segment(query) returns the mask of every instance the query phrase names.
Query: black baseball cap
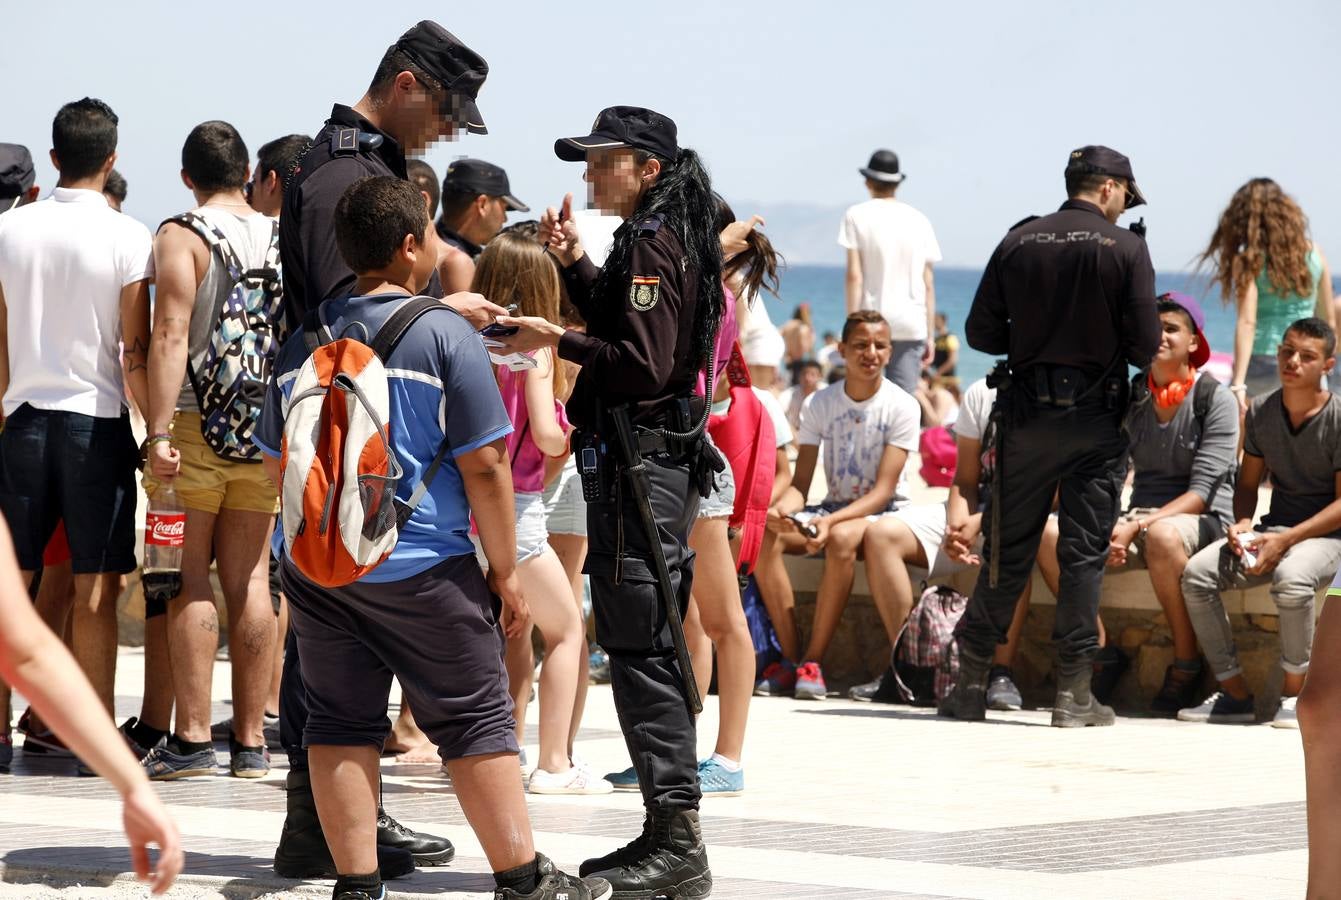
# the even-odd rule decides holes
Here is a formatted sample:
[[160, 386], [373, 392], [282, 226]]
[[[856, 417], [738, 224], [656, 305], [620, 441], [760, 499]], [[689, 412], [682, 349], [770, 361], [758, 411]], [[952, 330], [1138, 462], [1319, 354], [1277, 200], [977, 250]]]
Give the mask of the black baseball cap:
[[672, 162], [677, 158], [679, 150], [676, 123], [668, 117], [646, 108], [630, 106], [615, 106], [601, 110], [588, 136], [556, 139], [554, 147], [557, 156], [564, 161], [583, 161], [588, 149], [626, 147], [642, 150]]
[[872, 180], [888, 184], [899, 184], [907, 177], [899, 171], [899, 161], [897, 156], [893, 151], [886, 149], [878, 149], [871, 156], [867, 166], [859, 169], [860, 173]]
[[35, 170], [29, 150], [24, 145], [0, 143], [0, 211], [8, 209], [32, 187], [35, 181]]
[[482, 195], [502, 198], [510, 211], [529, 212], [530, 208], [511, 194], [508, 176], [503, 168], [483, 160], [468, 158], [454, 160], [449, 166], [442, 187], [443, 193], [468, 193], [474, 196]]
[[488, 74], [488, 65], [485, 60], [439, 24], [430, 20], [423, 20], [403, 34], [393, 46], [440, 83], [452, 96], [458, 120], [464, 122], [470, 134], [487, 134], [487, 129], [476, 103], [477, 96]]
[[1129, 159], [1124, 155], [1103, 145], [1087, 145], [1071, 152], [1066, 169], [1066, 175], [1080, 169], [1085, 174], [1099, 174], [1125, 179], [1129, 187], [1125, 209], [1129, 209], [1147, 203], [1136, 184]]

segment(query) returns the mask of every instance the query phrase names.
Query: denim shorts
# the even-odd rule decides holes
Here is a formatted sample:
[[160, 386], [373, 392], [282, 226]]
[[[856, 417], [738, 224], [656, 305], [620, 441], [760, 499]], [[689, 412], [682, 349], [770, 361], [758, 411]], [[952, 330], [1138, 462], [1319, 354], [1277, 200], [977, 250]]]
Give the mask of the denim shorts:
[[64, 520], [73, 574], [126, 573], [135, 570], [135, 517], [137, 498], [135, 481], [138, 453], [127, 415], [103, 418], [62, 411], [41, 410], [24, 403], [9, 416], [0, 435], [0, 507], [13, 536], [20, 569], [34, 572], [42, 567], [44, 549], [60, 521]]
[[568, 459], [560, 473], [543, 493], [547, 533], [552, 534], [575, 535], [581, 537], [587, 537], [587, 505], [582, 494], [580, 477], [577, 471], [576, 454], [572, 454]]
[[714, 475], [715, 484], [714, 488], [708, 497], [701, 500], [697, 518], [702, 519], [708, 519], [729, 518], [733, 512], [736, 494], [736, 488], [732, 470], [729, 465], [723, 471]]
[[[517, 492], [514, 496], [514, 504], [516, 528], [516, 562], [520, 564], [539, 556], [549, 549], [544, 500], [540, 493]], [[482, 544], [477, 534], [471, 534], [471, 540], [475, 547], [476, 557], [481, 567], [487, 570], [488, 563], [484, 553]]]

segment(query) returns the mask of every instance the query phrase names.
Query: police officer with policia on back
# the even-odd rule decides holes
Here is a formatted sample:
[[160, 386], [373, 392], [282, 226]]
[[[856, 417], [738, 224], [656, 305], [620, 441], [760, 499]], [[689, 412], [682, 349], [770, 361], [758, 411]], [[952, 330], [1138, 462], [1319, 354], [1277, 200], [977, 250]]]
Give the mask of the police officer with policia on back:
[[939, 714], [968, 721], [986, 718], [985, 693], [994, 647], [1005, 640], [1018, 597], [1030, 575], [1055, 493], [1060, 498], [1058, 555], [1061, 573], [1054, 634], [1058, 656], [1058, 687], [1051, 724], [1058, 727], [1114, 724], [1114, 712], [1091, 695], [1092, 661], [1099, 648], [1097, 616], [1104, 569], [1126, 469], [1127, 438], [1122, 428], [1128, 401], [1127, 364], [1147, 368], [1160, 341], [1152, 265], [1144, 238], [1115, 224], [1124, 210], [1143, 204], [1128, 158], [1102, 145], [1073, 150], [1064, 173], [1068, 199], [1056, 213], [1027, 220], [1011, 230], [995, 250], [985, 270], [964, 328], [969, 345], [978, 351], [1008, 356], [988, 380], [999, 390], [992, 415], [996, 426], [996, 469], [986, 508], [984, 566], [959, 631], [960, 671], [957, 685], [940, 701]]
[[694, 151], [679, 147], [675, 122], [644, 108], [621, 106], [602, 110], [589, 136], [557, 140], [554, 151], [564, 161], [584, 161], [592, 205], [623, 218], [604, 266], [599, 270], [585, 254], [571, 219], [571, 195], [542, 216], [539, 237], [561, 263], [568, 292], [587, 324], [587, 333], [568, 331], [537, 317], [499, 317], [498, 324], [522, 329], [505, 342], [514, 351], [556, 346], [561, 357], [583, 366], [567, 409], [580, 430], [573, 442], [588, 508], [589, 550], [584, 571], [590, 576], [598, 640], [610, 657], [614, 701], [647, 808], [642, 835], [623, 848], [581, 864], [580, 873], [605, 878], [620, 898], [708, 897], [712, 883], [699, 823], [695, 715], [701, 707], [683, 642], [681, 618], [688, 606], [693, 564], [686, 537], [721, 459], [703, 444], [702, 429], [708, 412], [695, 390], [697, 376], [709, 363], [723, 308], [720, 242], [715, 227], [716, 206], [709, 178]]

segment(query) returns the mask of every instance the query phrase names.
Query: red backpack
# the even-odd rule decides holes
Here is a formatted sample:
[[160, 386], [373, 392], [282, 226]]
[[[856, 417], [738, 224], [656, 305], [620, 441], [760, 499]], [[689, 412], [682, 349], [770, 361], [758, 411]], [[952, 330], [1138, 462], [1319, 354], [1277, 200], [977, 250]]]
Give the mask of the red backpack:
[[737, 572], [746, 576], [753, 571], [762, 541], [773, 488], [776, 457], [776, 435], [770, 416], [752, 390], [747, 366], [738, 342], [733, 345], [726, 372], [730, 387], [731, 405], [727, 414], [710, 416], [708, 426], [713, 441], [729, 463], [736, 487], [733, 512], [729, 522], [731, 527], [741, 529], [741, 546]]

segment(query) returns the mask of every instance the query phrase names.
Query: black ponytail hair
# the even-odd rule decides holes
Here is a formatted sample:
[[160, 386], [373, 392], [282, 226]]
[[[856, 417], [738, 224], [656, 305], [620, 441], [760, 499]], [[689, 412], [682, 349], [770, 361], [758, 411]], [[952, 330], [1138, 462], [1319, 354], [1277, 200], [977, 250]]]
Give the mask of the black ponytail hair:
[[[659, 177], [644, 194], [626, 226], [619, 230], [595, 286], [594, 296], [622, 295], [629, 277], [633, 245], [637, 235], [636, 224], [652, 215], [661, 215], [664, 227], [673, 228], [682, 243], [689, 267], [697, 276], [697, 299], [691, 344], [696, 365], [705, 364], [714, 344], [723, 313], [722, 262], [719, 232], [717, 228], [717, 202], [708, 173], [694, 150], [681, 148], [673, 162], [661, 158], [662, 168]], [[634, 150], [635, 163], [640, 166], [654, 155]]]

